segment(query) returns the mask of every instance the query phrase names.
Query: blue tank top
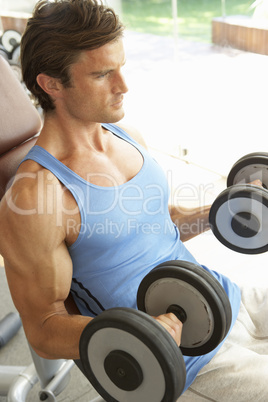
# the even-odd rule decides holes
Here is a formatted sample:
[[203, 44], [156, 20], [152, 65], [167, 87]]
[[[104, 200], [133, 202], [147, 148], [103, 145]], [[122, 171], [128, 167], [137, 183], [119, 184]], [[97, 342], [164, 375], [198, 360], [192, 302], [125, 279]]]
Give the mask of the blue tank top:
[[[136, 303], [137, 290], [142, 278], [157, 265], [168, 260], [185, 260], [197, 264], [196, 260], [181, 241], [178, 228], [174, 225], [170, 217], [168, 206], [169, 192], [168, 184], [164, 173], [158, 164], [143, 147], [136, 142], [122, 129], [112, 124], [103, 124], [103, 127], [135, 147], [143, 157], [143, 164], [141, 170], [128, 182], [118, 185], [112, 176], [106, 175], [106, 179], [110, 180], [111, 187], [102, 187], [90, 183], [90, 172], [87, 181], [75, 173], [40, 146], [34, 146], [24, 160], [31, 159], [52, 172], [66, 187], [71, 192], [79, 207], [81, 222], [78, 229], [79, 233], [77, 240], [68, 248], [73, 264], [73, 275], [71, 289], [72, 294], [81, 314], [94, 317], [106, 309], [114, 307], [123, 307], [137, 308]], [[203, 267], [217, 278], [226, 291], [232, 307], [233, 325], [237, 317], [240, 304], [240, 292], [237, 286], [224, 276], [220, 274]], [[216, 350], [204, 356], [194, 357], [184, 357], [186, 365], [187, 377], [185, 389], [192, 383], [199, 370], [210, 361], [220, 346]], [[75, 221], [70, 218], [68, 222], [69, 229], [74, 229]]]

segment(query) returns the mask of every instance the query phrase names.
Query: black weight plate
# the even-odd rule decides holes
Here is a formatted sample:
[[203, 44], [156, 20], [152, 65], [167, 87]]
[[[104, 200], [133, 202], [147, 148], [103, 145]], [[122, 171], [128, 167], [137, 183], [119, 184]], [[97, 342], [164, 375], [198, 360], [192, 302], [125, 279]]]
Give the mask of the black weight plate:
[[268, 153], [263, 152], [257, 153], [257, 152], [246, 155], [238, 160], [233, 166], [228, 176], [227, 181], [227, 188], [235, 184], [244, 184], [249, 183], [257, 179], [262, 181], [263, 185], [267, 190], [268, 186]]
[[20, 65], [20, 45], [17, 45], [13, 50], [11, 56], [12, 62], [18, 65]]
[[[108, 402], [146, 402], [150, 401], [159, 402], [175, 402], [183, 391], [186, 379], [185, 363], [182, 355], [174, 340], [169, 336], [164, 328], [153, 318], [142, 312], [127, 308], [114, 308], [105, 311], [91, 321], [85, 328], [80, 339], [80, 358], [86, 375], [90, 382], [100, 395]], [[143, 374], [143, 383], [136, 389], [129, 392], [122, 389], [112, 382], [105, 371], [105, 364], [107, 356], [113, 359], [118, 350], [130, 355], [141, 369]]]
[[0, 56], [1, 56], [6, 60], [8, 61], [9, 59], [9, 54], [5, 48], [1, 45], [0, 46]]
[[2, 44], [9, 53], [13, 53], [12, 52], [16, 46], [17, 47], [21, 40], [21, 34], [15, 30], [9, 29], [4, 32], [1, 39]]
[[[223, 191], [217, 198], [212, 205], [209, 216], [209, 220], [212, 231], [218, 240], [227, 247], [235, 251], [246, 254], [258, 254], [268, 251], [268, 191], [256, 185], [241, 185], [237, 184]], [[249, 217], [248, 226], [245, 221], [244, 230], [240, 227], [240, 231], [236, 230], [232, 224], [237, 215], [247, 213]], [[258, 222], [257, 229], [257, 233], [247, 234], [251, 223]]]
[[232, 317], [232, 313], [229, 300], [224, 290], [218, 281], [208, 272], [200, 266], [186, 261], [175, 260], [166, 262], [157, 266], [144, 278], [139, 287], [137, 297], [137, 304], [139, 309], [146, 312], [151, 315], [158, 315], [166, 313], [167, 307], [171, 304], [179, 305], [186, 313], [187, 319], [183, 326], [181, 346], [181, 350], [184, 355], [193, 356], [202, 355], [208, 353], [217, 347], [227, 334], [230, 328]]

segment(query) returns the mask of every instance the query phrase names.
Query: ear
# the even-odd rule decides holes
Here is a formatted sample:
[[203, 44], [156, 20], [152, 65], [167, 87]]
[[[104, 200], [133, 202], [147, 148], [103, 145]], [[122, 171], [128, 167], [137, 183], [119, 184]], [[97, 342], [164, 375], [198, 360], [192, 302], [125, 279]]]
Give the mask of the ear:
[[38, 84], [43, 90], [45, 92], [49, 95], [54, 98], [58, 97], [62, 88], [62, 85], [59, 79], [51, 77], [45, 74], [41, 73], [37, 76], [36, 80]]

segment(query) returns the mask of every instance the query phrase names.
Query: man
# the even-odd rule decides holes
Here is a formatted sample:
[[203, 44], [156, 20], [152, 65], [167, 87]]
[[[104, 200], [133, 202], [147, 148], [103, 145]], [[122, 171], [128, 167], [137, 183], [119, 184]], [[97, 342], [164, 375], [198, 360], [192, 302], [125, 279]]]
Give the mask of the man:
[[[20, 313], [27, 338], [34, 349], [41, 357], [79, 359], [79, 339], [87, 323], [105, 309], [120, 306], [136, 308], [136, 295], [138, 286], [144, 276], [159, 263], [177, 258], [198, 263], [182, 243], [178, 228], [172, 223], [168, 207], [169, 190], [163, 172], [144, 147], [143, 141], [135, 131], [126, 132], [115, 123], [124, 118], [123, 97], [128, 89], [121, 71], [126, 61], [122, 41], [123, 27], [113, 11], [93, 0], [60, 0], [53, 2], [42, 0], [38, 4], [24, 34], [21, 45], [23, 78], [28, 88], [38, 99], [44, 111], [44, 124], [36, 145], [20, 165], [14, 182], [1, 204], [0, 216], [2, 230], [5, 235], [0, 244], [0, 251], [4, 257], [7, 276], [14, 303]], [[235, 325], [240, 305], [240, 289], [224, 276], [204, 268], [213, 274], [223, 286], [230, 300]], [[186, 389], [193, 382], [197, 374], [215, 355], [221, 345], [215, 351], [197, 358], [185, 358], [187, 373]], [[180, 345], [182, 323], [172, 314], [165, 314], [155, 318]], [[207, 223], [208, 207], [187, 216], [179, 213], [173, 206], [171, 210], [173, 220], [179, 224], [189, 222], [189, 231], [184, 238], [189, 238], [191, 224], [201, 219]]]
[[[126, 63], [122, 40], [123, 27], [112, 11], [95, 2], [81, 1], [61, 1], [53, 3], [42, 1], [36, 7], [35, 16], [30, 20], [21, 45], [24, 81], [38, 98], [45, 113], [44, 125], [35, 147], [61, 162], [63, 168], [68, 166], [82, 182], [88, 180], [92, 185], [110, 189], [130, 181], [143, 167], [143, 157], [136, 148], [112, 133], [99, 123], [116, 122], [123, 117], [123, 94], [128, 90], [120, 69]], [[26, 334], [32, 346], [41, 356], [51, 358], [79, 358], [78, 344], [81, 333], [90, 318], [78, 315], [74, 316], [67, 314], [65, 304], [70, 291], [73, 272], [73, 262], [69, 252], [76, 254], [74, 250], [83, 230], [83, 225], [88, 228], [78, 208], [79, 202], [71, 192], [76, 185], [70, 182], [66, 185], [36, 162], [28, 159], [20, 167], [14, 185], [1, 206], [2, 227], [7, 229], [7, 236], [1, 247], [15, 304], [20, 312]], [[174, 338], [180, 343], [181, 324], [172, 314], [158, 319], [174, 334]], [[102, 207], [97, 213], [88, 205], [85, 210], [89, 209], [89, 216], [97, 217], [98, 224]], [[106, 231], [116, 240], [112, 227]], [[107, 208], [112, 209], [116, 193]], [[108, 250], [107, 235], [105, 240], [101, 240]], [[92, 189], [85, 202], [90, 203]], [[91, 222], [89, 230], [93, 230], [95, 224]], [[72, 295], [79, 299], [74, 288]], [[91, 243], [88, 233], [86, 242]], [[37, 31], [34, 25], [39, 21]], [[110, 224], [118, 223], [110, 220]]]

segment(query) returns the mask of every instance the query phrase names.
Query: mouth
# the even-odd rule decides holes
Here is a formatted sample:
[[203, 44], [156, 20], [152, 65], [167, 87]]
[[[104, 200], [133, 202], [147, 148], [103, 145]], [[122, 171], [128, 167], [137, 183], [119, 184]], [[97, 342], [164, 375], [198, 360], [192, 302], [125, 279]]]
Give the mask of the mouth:
[[123, 97], [122, 97], [111, 105], [113, 106], [111, 107], [114, 107], [119, 108], [123, 106]]

